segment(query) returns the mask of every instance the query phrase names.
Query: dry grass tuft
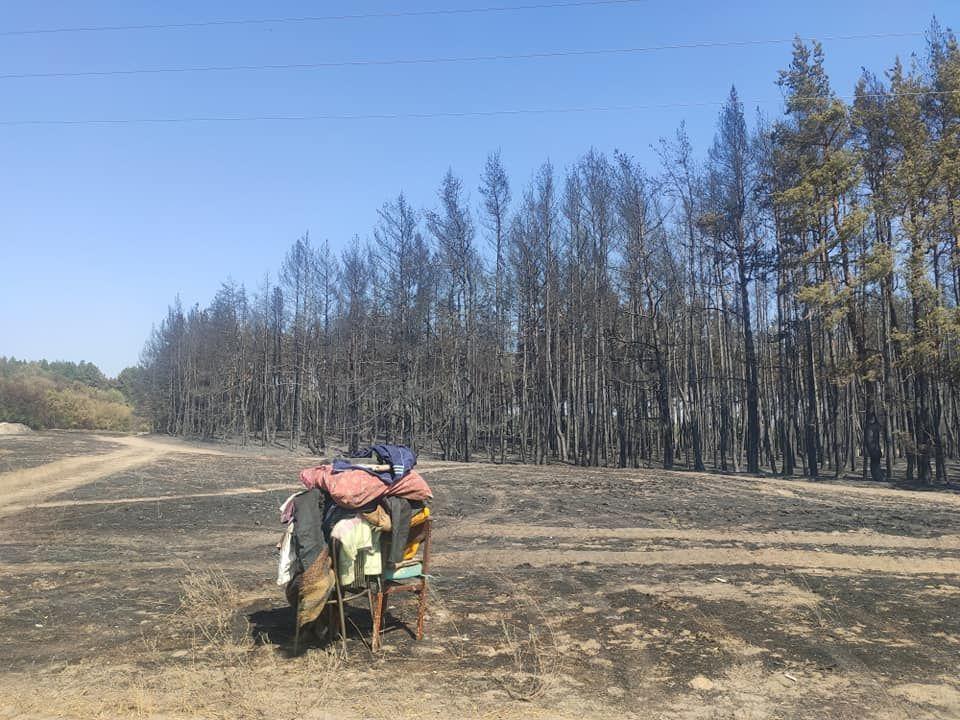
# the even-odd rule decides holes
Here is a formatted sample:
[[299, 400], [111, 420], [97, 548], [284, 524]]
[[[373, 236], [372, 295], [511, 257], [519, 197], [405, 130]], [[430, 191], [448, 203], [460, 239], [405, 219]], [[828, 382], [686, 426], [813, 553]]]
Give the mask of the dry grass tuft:
[[180, 582], [180, 606], [175, 617], [191, 634], [194, 657], [215, 654], [236, 662], [241, 661], [255, 646], [248, 620], [237, 613], [241, 598], [237, 588], [221, 569], [213, 568], [204, 570], [190, 570]]
[[513, 700], [531, 701], [541, 696], [556, 680], [562, 672], [563, 656], [553, 622], [545, 613], [541, 604], [507, 578], [501, 578], [501, 586], [513, 588], [512, 595], [519, 611], [515, 616], [528, 618], [527, 622], [508, 624], [506, 619], [501, 620], [502, 641], [505, 649], [512, 659], [511, 669], [497, 678], [499, 683]]
[[[144, 652], [137, 652], [136, 664], [91, 660], [69, 665], [43, 680], [44, 692], [38, 692], [37, 678], [29, 673], [6, 677], [0, 688], [0, 718], [12, 717], [107, 718], [187, 717], [220, 720], [275, 717], [279, 708], [301, 717], [318, 717], [335, 698], [335, 684], [342, 672], [343, 659], [340, 650], [313, 649], [295, 658], [288, 658], [272, 645], [256, 645], [241, 606], [243, 599], [233, 582], [220, 569], [188, 570], [180, 582], [181, 605], [166, 624], [163, 638], [146, 634], [141, 637]], [[171, 644], [190, 649], [173, 651], [161, 649]]]

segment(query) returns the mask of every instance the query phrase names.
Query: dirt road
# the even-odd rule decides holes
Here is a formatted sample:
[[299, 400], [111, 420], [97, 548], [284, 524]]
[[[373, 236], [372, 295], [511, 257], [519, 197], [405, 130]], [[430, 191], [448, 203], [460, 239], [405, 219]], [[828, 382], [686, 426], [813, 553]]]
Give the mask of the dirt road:
[[210, 448], [200, 448], [163, 442], [139, 436], [112, 435], [107, 437], [111, 444], [121, 445], [122, 449], [97, 454], [66, 458], [35, 467], [0, 473], [0, 515], [15, 513], [36, 504], [44, 498], [87, 484], [110, 475], [125, 472], [154, 462], [163, 456], [173, 453], [224, 455], [222, 451]]

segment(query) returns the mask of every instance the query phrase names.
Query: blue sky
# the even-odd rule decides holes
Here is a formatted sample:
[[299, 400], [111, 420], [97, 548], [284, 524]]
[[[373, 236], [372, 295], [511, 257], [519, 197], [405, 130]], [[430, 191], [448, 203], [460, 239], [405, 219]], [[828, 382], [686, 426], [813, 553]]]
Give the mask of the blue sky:
[[[228, 276], [253, 290], [268, 272], [273, 277], [290, 243], [305, 231], [339, 250], [354, 236], [368, 237], [380, 205], [403, 190], [416, 207], [433, 207], [436, 189], [448, 166], [462, 176], [473, 200], [485, 155], [500, 147], [517, 195], [536, 167], [548, 157], [560, 171], [590, 147], [634, 153], [655, 170], [651, 145], [684, 122], [701, 155], [712, 138], [718, 107], [709, 106], [596, 113], [458, 118], [171, 124], [0, 126], [0, 259], [3, 291], [0, 306], [0, 356], [94, 361], [110, 375], [135, 362], [151, 328], [178, 292], [185, 304], [206, 304]], [[756, 2], [651, 1], [479, 14], [157, 30], [4, 36], [0, 45], [0, 74], [209, 65], [247, 65], [523, 53], [558, 50], [635, 47], [673, 43], [923, 32], [935, 13], [946, 26], [956, 26], [956, 0]], [[533, 108], [721, 102], [734, 82], [747, 105], [776, 116], [780, 109], [776, 72], [790, 61], [790, 43], [742, 47], [683, 49], [640, 54], [447, 64], [346, 67], [297, 72], [263, 71], [57, 79], [0, 79], [0, 120], [81, 119], [199, 116], [413, 113]], [[204, 2], [37, 1], [4, 5], [0, 30], [153, 23], [531, 4], [534, 0], [420, 0], [406, 3]], [[923, 51], [922, 37], [892, 37], [866, 40], [824, 40], [827, 66], [837, 92], [849, 95], [863, 66], [881, 73], [897, 57]]]

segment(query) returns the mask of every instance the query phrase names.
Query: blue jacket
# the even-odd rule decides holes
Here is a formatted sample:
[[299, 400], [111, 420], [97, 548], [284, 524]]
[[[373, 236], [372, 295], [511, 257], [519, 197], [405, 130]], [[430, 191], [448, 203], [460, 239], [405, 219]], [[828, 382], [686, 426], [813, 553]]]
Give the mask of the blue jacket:
[[387, 485], [391, 485], [406, 475], [416, 465], [417, 457], [409, 447], [383, 444], [375, 445], [362, 449], [354, 454], [354, 458], [377, 458], [380, 464], [388, 464], [392, 467], [390, 472], [375, 472], [366, 468], [360, 468], [344, 460], [338, 460], [333, 463], [335, 472], [348, 469], [362, 469], [376, 476]]

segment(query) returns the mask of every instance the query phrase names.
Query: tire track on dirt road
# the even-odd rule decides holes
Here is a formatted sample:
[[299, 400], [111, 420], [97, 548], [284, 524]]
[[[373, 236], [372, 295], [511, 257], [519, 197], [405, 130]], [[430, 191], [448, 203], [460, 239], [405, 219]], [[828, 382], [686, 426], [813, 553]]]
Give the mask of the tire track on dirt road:
[[[544, 550], [522, 551], [489, 548], [435, 553], [431, 555], [431, 568], [460, 572], [492, 569], [502, 571], [522, 566], [537, 568], [588, 566], [623, 568], [657, 566], [686, 567], [716, 567], [747, 566], [832, 571], [842, 574], [874, 573], [907, 576], [960, 576], [960, 562], [954, 559], [903, 557], [883, 557], [809, 551], [774, 549], [752, 550], [705, 547], [679, 550], [619, 551], [598, 551]], [[98, 559], [88, 561], [0, 563], [0, 575], [30, 572], [56, 572], [78, 570], [92, 571], [115, 566], [115, 561]], [[144, 561], [125, 561], [124, 569], [131, 571], [181, 567], [187, 563], [182, 558]], [[249, 563], [239, 565], [249, 572], [252, 568]]]
[[31, 504], [31, 508], [46, 508], [138, 504], [171, 501], [264, 494], [281, 491], [290, 491], [291, 485], [287, 483], [262, 486], [251, 486], [224, 488], [214, 491], [176, 494], [155, 496], [139, 496], [103, 499], [63, 500], [42, 502]]
[[960, 576], [960, 562], [954, 558], [944, 559], [920, 557], [907, 557], [873, 556], [770, 548], [758, 550], [699, 547], [679, 550], [620, 551], [576, 550], [508, 550], [488, 548], [437, 553], [431, 556], [431, 566], [441, 568], [472, 568], [495, 569], [514, 568], [522, 565], [536, 568], [584, 566], [737, 566], [800, 568], [815, 570], [835, 570], [853, 573], [869, 572], [902, 575]]
[[453, 534], [472, 537], [520, 539], [535, 539], [546, 538], [589, 542], [602, 539], [643, 541], [676, 540], [695, 542], [731, 542], [764, 545], [817, 545], [847, 547], [940, 550], [960, 550], [960, 535], [942, 535], [928, 538], [885, 534], [870, 532], [836, 533], [808, 531], [774, 531], [770, 532], [730, 531], [689, 528], [628, 527], [614, 528], [586, 528], [514, 524], [478, 523], [471, 521], [451, 526], [440, 526], [433, 532], [441, 538]]
[[181, 453], [188, 454], [229, 455], [217, 450], [176, 445], [135, 436], [120, 436], [109, 438], [113, 442], [124, 445], [124, 449], [99, 454], [65, 458], [44, 465], [0, 474], [0, 518], [35, 506], [45, 498], [89, 483], [107, 476], [150, 464], [169, 454]]
[[[55, 500], [30, 503], [31, 508], [46, 508], [135, 504], [245, 495], [254, 495], [282, 491], [293, 493], [304, 489], [297, 482], [290, 483], [233, 487], [229, 487], [211, 491], [150, 496], [138, 496], [73, 500]], [[145, 464], [171, 453], [230, 455], [223, 452], [201, 449], [171, 447], [163, 443], [155, 443], [157, 447], [162, 449], [159, 453], [155, 452], [144, 460]], [[110, 454], [84, 458], [89, 461], [97, 460], [100, 465], [112, 457], [116, 458], [125, 450]], [[423, 470], [422, 474], [451, 469], [448, 465], [441, 467], [429, 467]], [[465, 469], [465, 464], [452, 464], [454, 469]], [[0, 473], [0, 492], [2, 492], [4, 475]], [[42, 470], [63, 461], [33, 469]], [[52, 468], [53, 471], [61, 472], [63, 468]], [[73, 467], [71, 471], [75, 472], [83, 468]], [[129, 465], [119, 470], [128, 469], [135, 466]], [[88, 477], [79, 484], [90, 481]], [[502, 499], [503, 492], [496, 492]], [[68, 489], [78, 486], [74, 483]], [[108, 474], [118, 471], [111, 469]], [[0, 516], [4, 510], [0, 508]]]
[[[293, 492], [300, 489], [297, 483], [231, 488], [226, 488], [216, 491], [158, 496], [143, 496], [97, 499], [44, 501], [43, 499], [84, 485], [107, 476], [150, 464], [170, 454], [193, 454], [238, 457], [243, 455], [213, 448], [195, 447], [136, 436], [111, 436], [109, 441], [126, 446], [121, 450], [97, 454], [64, 458], [44, 465], [0, 474], [0, 517], [31, 508], [52, 508], [63, 507], [131, 504], [223, 496], [259, 494], [282, 490]], [[432, 463], [422, 470], [423, 474], [452, 470], [476, 469], [476, 465], [461, 463]], [[317, 458], [295, 458], [305, 467]]]
[[685, 470], [665, 471], [650, 471], [649, 475], [631, 478], [632, 482], [639, 484], [667, 478], [681, 479], [686, 478], [716, 486], [724, 485], [748, 491], [788, 496], [792, 495], [802, 500], [811, 497], [830, 495], [853, 499], [857, 498], [892, 501], [896, 503], [925, 503], [960, 507], [960, 493], [900, 488], [886, 485], [874, 486], [854, 484], [847, 482], [820, 481], [769, 475], [732, 475], [705, 473]]

